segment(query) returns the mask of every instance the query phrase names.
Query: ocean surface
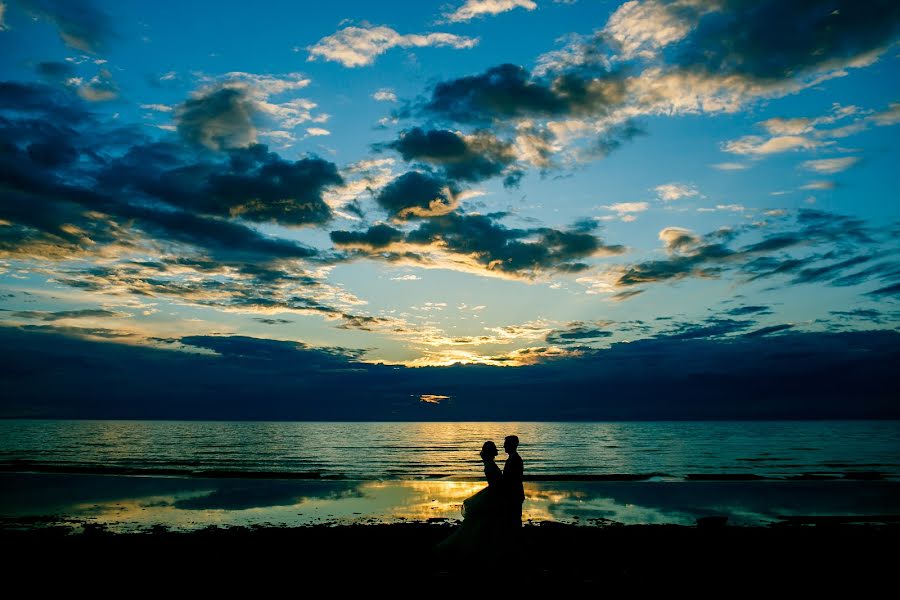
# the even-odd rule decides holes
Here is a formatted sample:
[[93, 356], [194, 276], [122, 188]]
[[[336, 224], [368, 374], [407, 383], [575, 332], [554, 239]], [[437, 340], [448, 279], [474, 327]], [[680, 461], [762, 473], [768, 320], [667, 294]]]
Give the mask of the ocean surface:
[[691, 475], [722, 475], [773, 478], [829, 478], [877, 476], [888, 479], [900, 479], [900, 421], [607, 422], [443, 423], [100, 421], [52, 420], [0, 420], [0, 471], [68, 472], [202, 476], [265, 476], [363, 479], [453, 479], [482, 478], [482, 467], [478, 454], [484, 440], [494, 440], [500, 448], [506, 435], [519, 435], [526, 476], [537, 479], [629, 477], [679, 481]]
[[534, 522], [551, 521], [590, 525], [661, 523], [691, 525], [704, 516], [727, 516], [729, 524], [754, 526], [785, 522], [808, 523], [822, 518], [866, 522], [900, 521], [900, 422], [829, 421], [554, 423], [349, 423], [115, 421], [0, 421], [0, 527], [64, 525], [77, 529], [92, 524], [126, 532], [161, 526], [185, 530], [214, 526], [292, 526], [420, 521], [459, 521], [462, 501], [485, 486], [478, 450], [488, 438], [500, 445], [507, 434], [519, 435], [526, 476], [523, 519]]

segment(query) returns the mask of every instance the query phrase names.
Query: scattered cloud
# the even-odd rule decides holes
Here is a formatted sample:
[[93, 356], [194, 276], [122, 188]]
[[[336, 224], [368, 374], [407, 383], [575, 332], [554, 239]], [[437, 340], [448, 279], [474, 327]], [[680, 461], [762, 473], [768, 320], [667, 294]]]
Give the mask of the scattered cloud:
[[517, 8], [523, 8], [528, 11], [533, 11], [537, 6], [533, 0], [466, 0], [464, 4], [460, 6], [451, 12], [444, 14], [445, 22], [463, 22], [482, 17], [495, 15], [513, 10]]
[[309, 62], [321, 58], [328, 61], [337, 62], [348, 68], [372, 65], [377, 57], [395, 47], [407, 48], [428, 47], [450, 47], [456, 49], [468, 49], [477, 45], [478, 39], [446, 33], [408, 34], [403, 35], [386, 26], [350, 26], [320, 40], [309, 48]]
[[833, 174], [841, 172], [847, 169], [860, 161], [860, 157], [853, 156], [846, 157], [823, 159], [805, 161], [802, 165], [805, 169], [823, 174]]
[[[57, 27], [60, 37], [66, 45], [80, 51], [96, 54], [106, 51], [108, 43], [115, 37], [110, 17], [96, 6], [92, 0], [82, 0], [78, 2], [72, 2], [68, 0], [18, 0], [17, 4], [36, 18], [52, 22]], [[0, 9], [0, 22], [2, 22], [4, 9]]]
[[392, 89], [388, 88], [383, 88], [376, 91], [372, 96], [374, 100], [382, 102], [397, 102], [397, 98], [396, 94]]
[[695, 186], [686, 184], [673, 183], [656, 186], [655, 190], [659, 199], [668, 202], [678, 200], [685, 198], [701, 196]]

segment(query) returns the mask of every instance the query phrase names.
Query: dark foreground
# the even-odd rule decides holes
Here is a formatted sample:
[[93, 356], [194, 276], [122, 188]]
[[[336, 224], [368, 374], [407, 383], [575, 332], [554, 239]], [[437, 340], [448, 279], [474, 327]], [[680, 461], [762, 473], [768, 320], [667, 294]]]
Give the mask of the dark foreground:
[[377, 588], [434, 595], [459, 585], [475, 584], [473, 598], [483, 586], [524, 590], [574, 588], [591, 589], [664, 587], [708, 594], [756, 590], [783, 591], [786, 587], [799, 590], [849, 588], [857, 592], [895, 583], [900, 524], [854, 524], [821, 522], [817, 524], [760, 527], [649, 525], [590, 527], [546, 523], [524, 527], [521, 542], [510, 548], [497, 547], [492, 560], [469, 558], [453, 562], [435, 557], [429, 549], [452, 531], [451, 525], [418, 523], [382, 525], [232, 528], [212, 528], [184, 533], [157, 529], [141, 533], [115, 534], [93, 526], [76, 535], [63, 527], [0, 530], [0, 547], [4, 550], [7, 579], [31, 580], [40, 588], [54, 587], [128, 593], [136, 591], [273, 592], [288, 586], [297, 594], [327, 595], [351, 588]]

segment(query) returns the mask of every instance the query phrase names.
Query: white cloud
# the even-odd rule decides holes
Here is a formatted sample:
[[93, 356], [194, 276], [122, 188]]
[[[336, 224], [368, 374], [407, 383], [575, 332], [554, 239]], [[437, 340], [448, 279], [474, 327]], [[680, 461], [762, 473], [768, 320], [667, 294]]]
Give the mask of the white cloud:
[[665, 3], [654, 0], [644, 2], [630, 1], [619, 6], [606, 23], [603, 32], [621, 48], [622, 58], [629, 59], [638, 56], [649, 58], [655, 55], [659, 49], [684, 38], [694, 26], [694, 19], [686, 17], [684, 11], [678, 10], [688, 6], [695, 6], [701, 3], [685, 0], [679, 0], [669, 3]]
[[314, 128], [307, 128], [307, 134], [310, 136], [325, 136], [330, 135], [331, 131], [321, 128], [312, 127]]
[[330, 36], [323, 38], [309, 49], [309, 62], [318, 58], [339, 63], [347, 67], [358, 67], [371, 65], [376, 57], [395, 47], [409, 48], [418, 47], [447, 46], [458, 49], [472, 48], [478, 43], [478, 39], [446, 33], [412, 34], [402, 35], [387, 26], [377, 26], [359, 27], [351, 26], [343, 29]]
[[373, 99], [377, 101], [388, 102], [396, 102], [397, 98], [396, 94], [392, 89], [386, 88], [382, 88], [375, 92], [372, 96]]
[[621, 213], [626, 213], [641, 212], [645, 211], [649, 208], [649, 204], [646, 202], [626, 202], [624, 203], [619, 203], [611, 205], [607, 205], [604, 207], [613, 211]]
[[743, 155], [760, 156], [802, 149], [807, 150], [817, 148], [827, 144], [824, 142], [818, 141], [808, 137], [796, 135], [786, 135], [766, 139], [759, 136], [745, 136], [736, 140], [726, 142], [722, 149], [726, 152]]
[[443, 15], [448, 22], [462, 22], [470, 20], [474, 18], [503, 13], [519, 8], [523, 8], [529, 11], [535, 10], [537, 4], [532, 0], [467, 0], [464, 4], [451, 13]]
[[174, 109], [172, 106], [161, 104], [141, 104], [140, 106], [142, 109], [155, 111], [160, 112], [170, 112]]
[[6, 9], [6, 4], [0, 1], [0, 31], [6, 30], [7, 28], [4, 22], [4, 17]]
[[835, 188], [836, 184], [831, 181], [814, 181], [801, 186], [801, 190], [830, 190]]
[[408, 275], [403, 275], [392, 277], [391, 280], [396, 281], [416, 281], [422, 278], [412, 274]]
[[701, 196], [699, 192], [694, 186], [685, 184], [675, 183], [669, 183], [658, 186], [654, 188], [659, 198], [664, 201], [672, 201], [687, 197]]
[[744, 170], [750, 167], [744, 163], [728, 162], [727, 162], [710, 165], [716, 169], [725, 171]]
[[832, 174], [842, 172], [858, 162], [860, 157], [851, 156], [847, 157], [813, 160], [805, 161], [802, 165], [805, 169], [824, 174]]
[[739, 204], [730, 204], [726, 205], [720, 204], [713, 207], [702, 207], [697, 209], [698, 212], [710, 212], [723, 211], [738, 212], [742, 212], [747, 209], [743, 205]]

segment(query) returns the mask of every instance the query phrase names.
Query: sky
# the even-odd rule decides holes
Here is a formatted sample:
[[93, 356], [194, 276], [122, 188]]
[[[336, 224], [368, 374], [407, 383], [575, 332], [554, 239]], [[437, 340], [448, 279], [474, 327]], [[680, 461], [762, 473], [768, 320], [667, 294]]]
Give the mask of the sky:
[[[539, 417], [900, 416], [896, 403], [900, 280], [897, 135], [900, 114], [900, 5], [891, 1], [679, 0], [452, 0], [448, 2], [170, 2], [1, 0], [0, 9], [0, 336], [5, 340], [0, 377], [11, 393], [0, 415], [310, 417]], [[775, 370], [798, 403], [756, 405]], [[259, 413], [243, 408], [243, 398], [265, 391], [267, 408]], [[139, 401], [126, 389], [164, 369]], [[184, 402], [163, 408], [159, 397], [175, 386]], [[297, 400], [303, 388], [343, 400]], [[565, 387], [572, 399], [551, 398]]]

